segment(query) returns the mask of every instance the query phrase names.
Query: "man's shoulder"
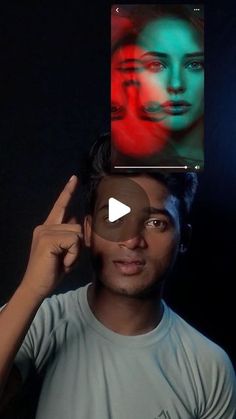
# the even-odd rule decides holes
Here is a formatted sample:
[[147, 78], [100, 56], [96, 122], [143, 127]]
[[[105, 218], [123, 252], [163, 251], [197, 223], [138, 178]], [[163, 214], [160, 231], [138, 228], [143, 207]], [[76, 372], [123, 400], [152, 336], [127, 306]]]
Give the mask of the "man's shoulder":
[[212, 367], [217, 365], [222, 367], [222, 363], [228, 367], [231, 363], [228, 355], [224, 349], [220, 345], [216, 343], [209, 337], [205, 335], [174, 311], [171, 308], [170, 310], [172, 318], [172, 333], [176, 338], [180, 347], [182, 348], [188, 358], [195, 361], [198, 364], [204, 365], [204, 367]]
[[207, 337], [172, 310], [170, 310], [172, 318], [171, 338], [174, 347], [175, 355], [177, 355], [178, 363], [181, 367], [181, 373], [183, 377], [186, 372], [186, 376], [190, 378], [195, 388], [198, 399], [202, 401], [202, 406], [207, 406], [205, 408], [213, 413], [214, 417], [231, 418], [234, 411], [236, 399], [236, 383], [235, 372], [231, 361], [226, 351], [220, 346]]
[[78, 317], [80, 310], [80, 306], [82, 299], [83, 301], [82, 295], [84, 295], [87, 286], [86, 285], [73, 290], [71, 290], [64, 293], [54, 294], [44, 300], [39, 309], [36, 315], [35, 322], [39, 321], [49, 324], [53, 327], [59, 322], [71, 318]]
[[78, 299], [79, 294], [81, 293], [84, 287], [79, 287], [79, 288], [56, 294], [53, 294], [45, 299], [42, 305], [47, 306], [54, 307], [58, 306], [59, 307], [64, 307], [68, 304], [74, 304]]

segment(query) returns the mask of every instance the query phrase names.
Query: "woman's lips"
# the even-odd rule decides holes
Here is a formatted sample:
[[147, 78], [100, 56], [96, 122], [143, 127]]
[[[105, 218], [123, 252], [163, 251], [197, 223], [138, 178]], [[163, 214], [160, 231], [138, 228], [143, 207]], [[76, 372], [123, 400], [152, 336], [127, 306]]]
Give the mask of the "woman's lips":
[[191, 105], [188, 101], [167, 101], [162, 104], [158, 102], [153, 102], [155, 101], [145, 103], [142, 107], [141, 109], [143, 113], [148, 114], [154, 116], [154, 114], [159, 114], [164, 112], [164, 113], [172, 115], [180, 115], [185, 113], [189, 111]]
[[181, 115], [189, 111], [189, 110], [191, 106], [188, 102], [184, 101], [168, 101], [163, 104], [162, 105], [162, 109], [163, 109], [165, 113], [172, 115]]
[[145, 263], [142, 261], [136, 260], [138, 261], [115, 261], [113, 262], [118, 270], [118, 271], [124, 275], [134, 275], [142, 272], [144, 268]]

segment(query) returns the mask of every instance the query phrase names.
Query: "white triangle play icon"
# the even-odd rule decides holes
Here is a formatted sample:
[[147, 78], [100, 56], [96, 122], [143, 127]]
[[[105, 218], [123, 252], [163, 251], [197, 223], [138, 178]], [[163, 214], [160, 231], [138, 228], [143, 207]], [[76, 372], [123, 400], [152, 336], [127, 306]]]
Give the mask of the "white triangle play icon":
[[113, 222], [131, 212], [131, 208], [114, 198], [109, 198], [108, 203], [108, 218], [110, 222]]

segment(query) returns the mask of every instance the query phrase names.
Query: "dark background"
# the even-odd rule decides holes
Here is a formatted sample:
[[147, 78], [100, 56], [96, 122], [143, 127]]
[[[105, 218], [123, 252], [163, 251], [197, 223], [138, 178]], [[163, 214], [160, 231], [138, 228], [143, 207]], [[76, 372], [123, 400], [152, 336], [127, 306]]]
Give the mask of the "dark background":
[[[44, 220], [53, 202], [69, 177], [83, 167], [85, 154], [97, 134], [109, 127], [109, 75], [110, 3], [103, 1], [97, 3], [72, 1], [55, 4], [41, 1], [31, 5], [8, 2], [1, 10], [1, 97], [2, 101], [0, 137], [0, 222], [1, 234], [0, 257], [1, 281], [0, 304], [5, 303], [12, 294], [22, 278], [28, 258], [33, 228]], [[193, 232], [192, 243], [189, 253], [178, 265], [173, 278], [166, 290], [166, 299], [172, 307], [189, 322], [225, 349], [236, 367], [235, 312], [235, 294], [234, 290], [236, 255], [236, 117], [235, 113], [236, 23], [235, 5], [225, 2], [221, 5], [205, 6], [205, 29], [206, 70], [205, 97], [205, 172], [199, 175], [200, 184], [192, 215]], [[87, 282], [92, 271], [87, 253], [81, 256], [80, 266], [63, 283], [59, 291], [74, 288]]]

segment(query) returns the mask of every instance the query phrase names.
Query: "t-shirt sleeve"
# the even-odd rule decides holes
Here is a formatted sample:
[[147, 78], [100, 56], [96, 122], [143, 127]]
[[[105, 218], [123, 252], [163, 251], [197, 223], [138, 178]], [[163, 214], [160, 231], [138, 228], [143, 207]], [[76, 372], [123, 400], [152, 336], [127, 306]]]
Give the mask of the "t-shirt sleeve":
[[208, 370], [207, 385], [208, 388], [206, 396], [206, 404], [204, 410], [199, 417], [201, 419], [214, 419], [218, 418], [225, 419], [236, 419], [236, 380], [234, 368], [226, 352], [219, 347], [215, 358], [212, 360], [210, 370]]
[[33, 368], [40, 372], [47, 362], [52, 352], [53, 348], [51, 336], [56, 325], [60, 318], [60, 307], [56, 295], [50, 298], [45, 300], [44, 301], [37, 312], [35, 317], [29, 329], [15, 358], [14, 363], [19, 370], [21, 374], [23, 381], [25, 381], [31, 369]]

